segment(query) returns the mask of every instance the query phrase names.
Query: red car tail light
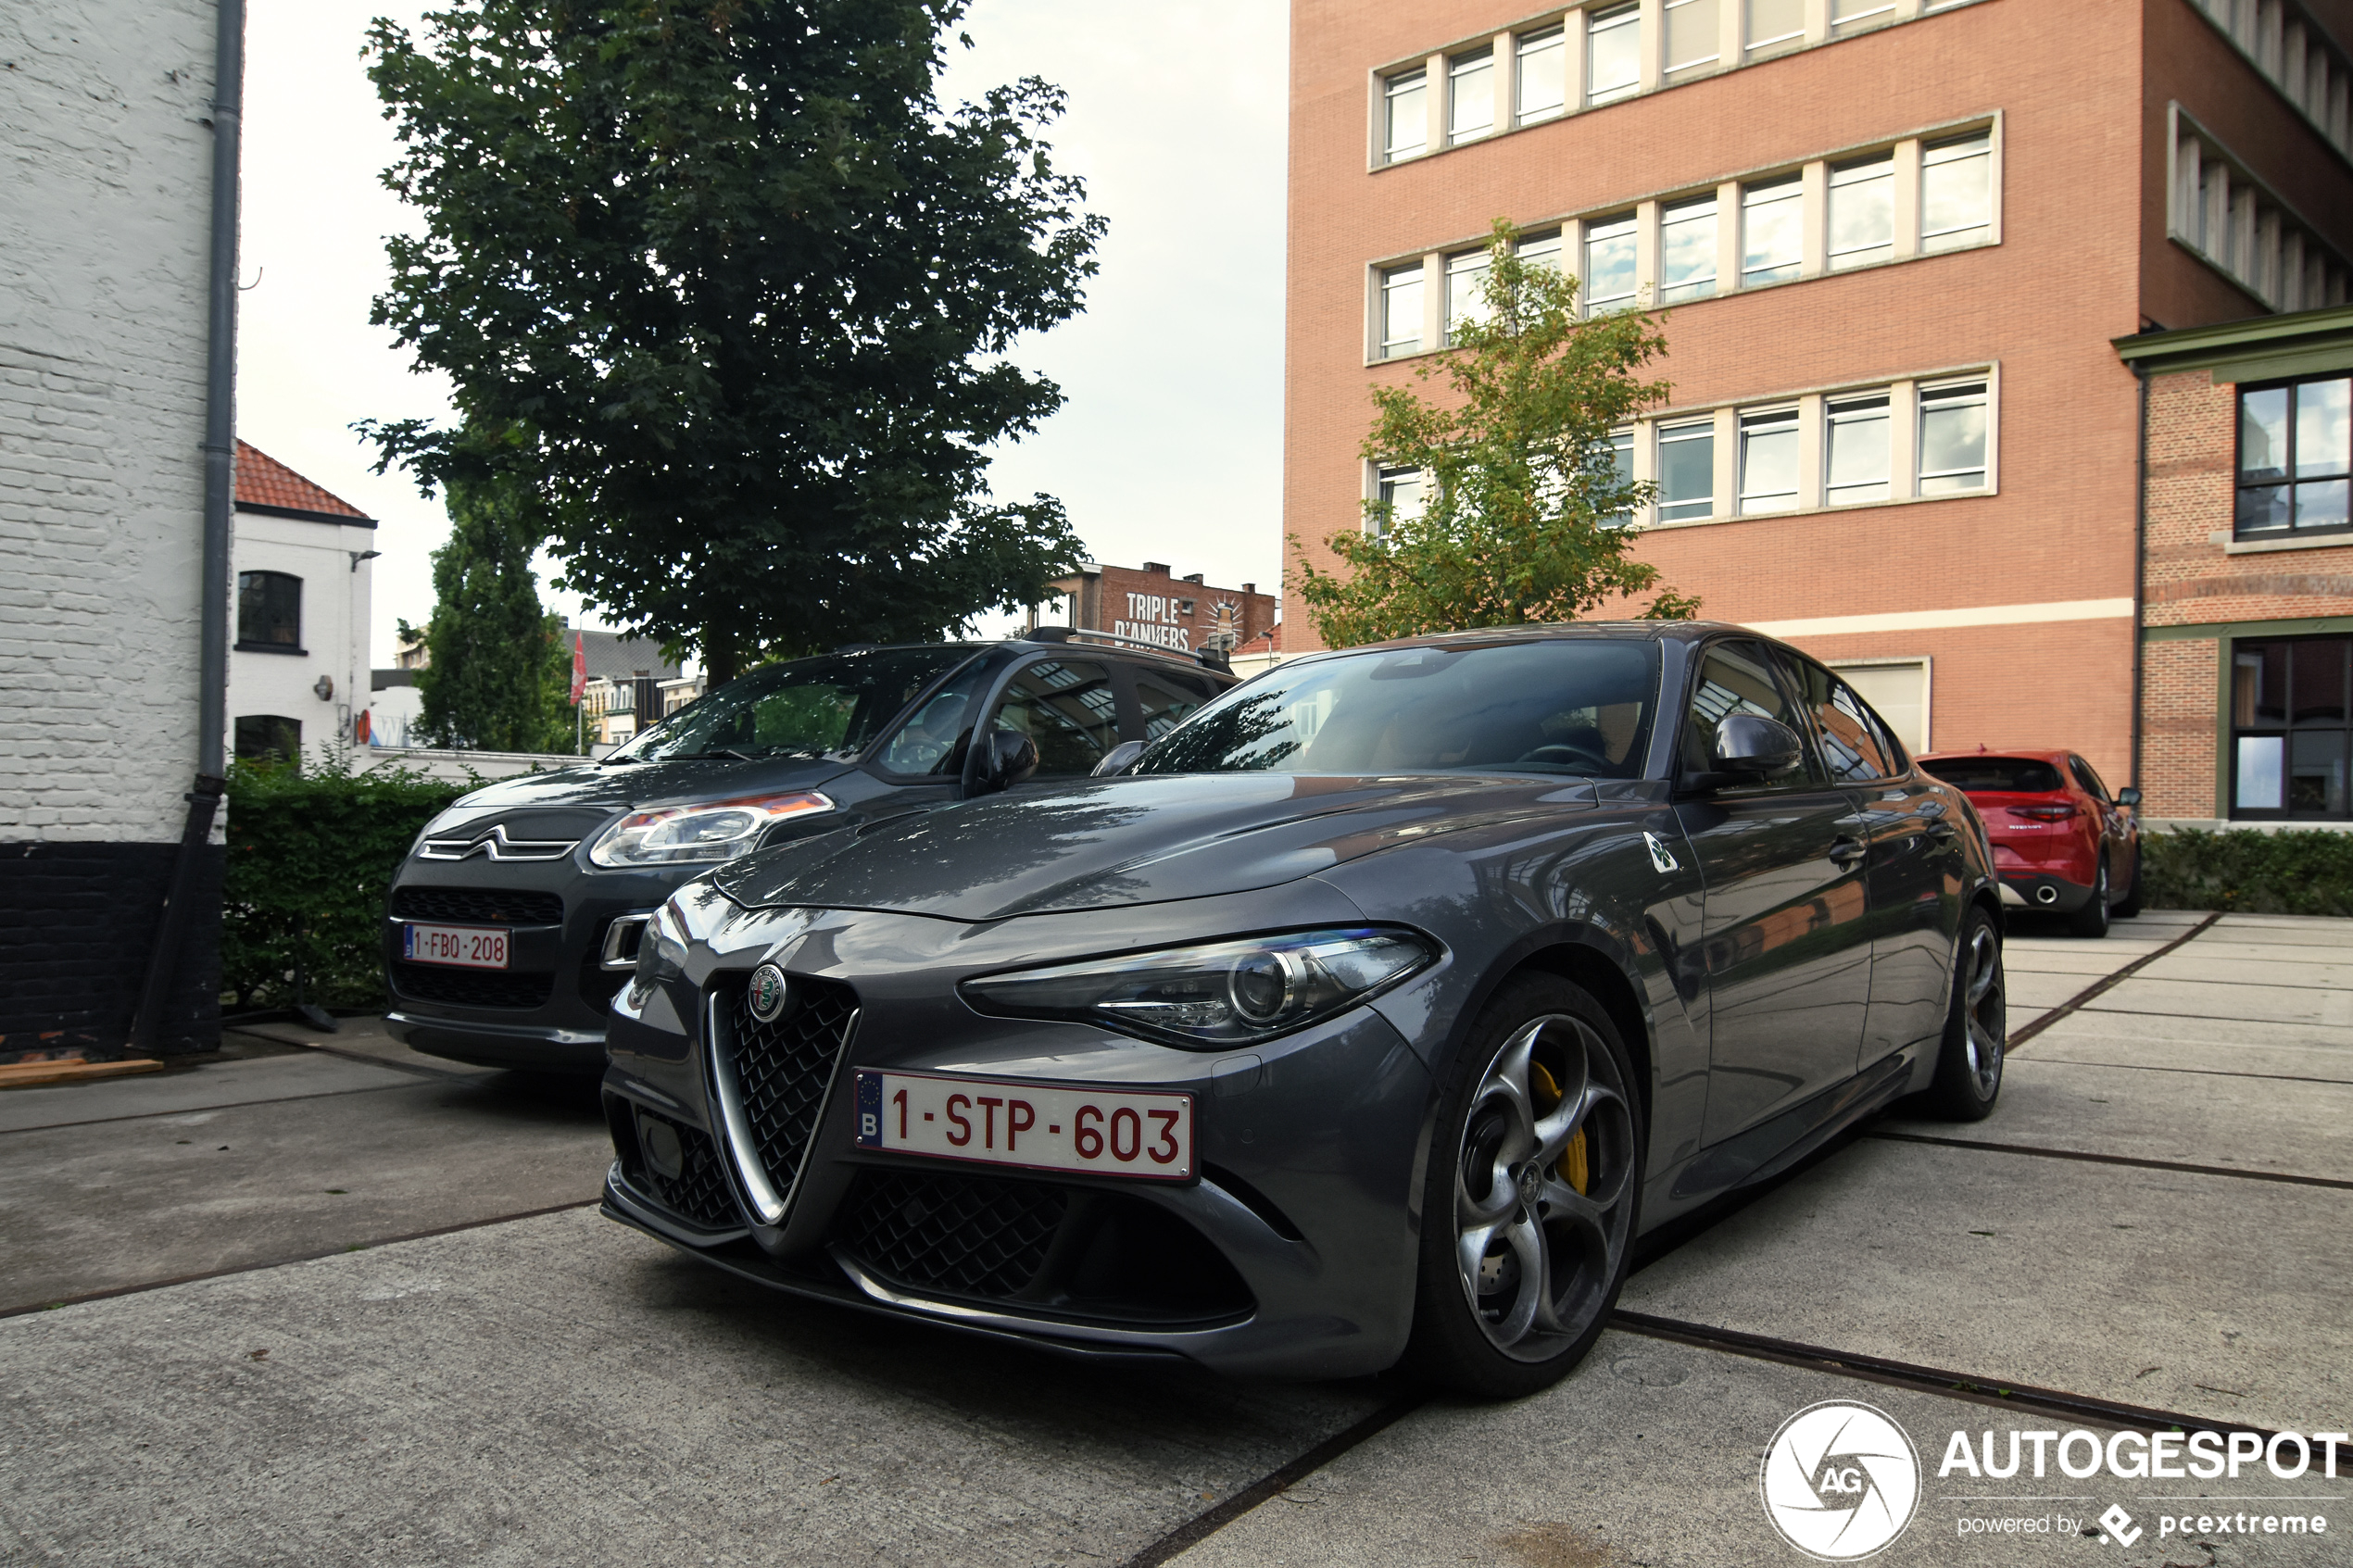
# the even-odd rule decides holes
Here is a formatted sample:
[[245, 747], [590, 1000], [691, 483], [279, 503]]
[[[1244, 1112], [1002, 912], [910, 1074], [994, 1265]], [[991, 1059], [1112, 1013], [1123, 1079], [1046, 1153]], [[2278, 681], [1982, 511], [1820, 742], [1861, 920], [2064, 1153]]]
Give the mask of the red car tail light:
[[2075, 817], [2079, 810], [2074, 805], [2067, 803], [2054, 803], [2042, 805], [2014, 806], [2008, 809], [2014, 816], [2043, 822], [2060, 822]]

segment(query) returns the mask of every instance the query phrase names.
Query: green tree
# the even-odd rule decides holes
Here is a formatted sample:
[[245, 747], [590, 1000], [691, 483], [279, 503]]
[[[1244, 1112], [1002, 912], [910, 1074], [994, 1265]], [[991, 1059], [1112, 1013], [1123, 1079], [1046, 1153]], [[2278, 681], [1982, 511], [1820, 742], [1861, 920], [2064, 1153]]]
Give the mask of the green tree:
[[571, 644], [560, 619], [543, 609], [530, 561], [539, 540], [504, 493], [460, 485], [447, 494], [452, 533], [432, 558], [436, 600], [434, 615], [422, 630], [397, 623], [403, 643], [422, 642], [430, 658], [418, 673], [422, 728], [437, 746], [501, 751], [573, 753], [576, 748], [575, 713], [570, 699]]
[[[1378, 464], [1419, 470], [1423, 505], [1418, 516], [1398, 516], [1388, 501], [1365, 503], [1366, 525], [1327, 541], [1345, 571], [1327, 573], [1307, 561], [1295, 535], [1300, 596], [1321, 637], [1334, 647], [1450, 630], [1567, 621], [1659, 586], [1657, 569], [1632, 558], [1635, 534], [1622, 521], [1654, 491], [1618, 470], [1610, 433], [1666, 397], [1668, 384], [1639, 374], [1666, 346], [1656, 316], [1634, 310], [1579, 320], [1577, 279], [1516, 254], [1514, 227], [1496, 220], [1489, 245], [1483, 317], [1456, 324], [1453, 350], [1416, 367], [1417, 383], [1441, 375], [1451, 396], [1433, 402], [1414, 386], [1375, 388], [1376, 419], [1360, 452]], [[1699, 600], [1661, 588], [1644, 613], [1651, 618], [1688, 618]]]
[[363, 421], [383, 465], [408, 464], [424, 485], [511, 481], [565, 568], [559, 582], [725, 680], [759, 653], [793, 654], [851, 641], [936, 635], [988, 609], [1033, 602], [1081, 553], [1057, 500], [992, 501], [987, 489], [988, 446], [1029, 433], [1063, 402], [1060, 388], [1001, 359], [1013, 339], [1076, 313], [1104, 220], [1081, 212], [1081, 182], [1056, 171], [1038, 132], [1063, 107], [1060, 90], [1030, 78], [950, 110], [934, 95], [945, 33], [962, 19], [965, 0], [455, 0], [425, 19], [422, 43], [381, 19], [370, 32], [371, 72], [405, 148], [385, 183], [423, 214], [422, 232], [389, 241], [393, 280], [372, 313], [425, 368], [450, 378], [458, 421]]

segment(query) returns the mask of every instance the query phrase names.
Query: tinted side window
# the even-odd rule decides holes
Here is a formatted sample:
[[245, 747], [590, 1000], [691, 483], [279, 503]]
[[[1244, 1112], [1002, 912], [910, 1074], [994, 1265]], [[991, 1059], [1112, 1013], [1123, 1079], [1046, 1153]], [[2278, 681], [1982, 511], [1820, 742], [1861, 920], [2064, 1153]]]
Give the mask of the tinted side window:
[[1156, 672], [1138, 674], [1135, 684], [1142, 727], [1140, 737], [1148, 744], [1161, 738], [1203, 704], [1208, 695], [1195, 688], [1191, 683], [1170, 680]]
[[[1807, 728], [1774, 673], [1764, 646], [1749, 642], [1725, 642], [1708, 648], [1694, 684], [1684, 726], [1683, 753], [1685, 768], [1692, 772], [1712, 771], [1715, 731], [1723, 719], [1738, 712], [1776, 720], [1802, 737]], [[1797, 766], [1758, 782], [1767, 786], [1789, 786], [1810, 782], [1803, 757]]]
[[1119, 742], [1117, 709], [1109, 671], [1101, 663], [1075, 659], [1055, 659], [1026, 666], [1012, 682], [991, 722], [991, 727], [1028, 734], [1039, 753], [1038, 777], [1084, 776], [1090, 773], [1102, 756]]
[[2107, 803], [2111, 798], [2099, 777], [2087, 761], [2080, 757], [2070, 756], [2069, 759], [2071, 769], [2082, 786], [2096, 799]]
[[1805, 703], [1813, 719], [1833, 783], [1857, 783], [1890, 776], [1896, 771], [1861, 699], [1842, 681], [1818, 666], [1793, 660], [1789, 662], [1803, 692]]

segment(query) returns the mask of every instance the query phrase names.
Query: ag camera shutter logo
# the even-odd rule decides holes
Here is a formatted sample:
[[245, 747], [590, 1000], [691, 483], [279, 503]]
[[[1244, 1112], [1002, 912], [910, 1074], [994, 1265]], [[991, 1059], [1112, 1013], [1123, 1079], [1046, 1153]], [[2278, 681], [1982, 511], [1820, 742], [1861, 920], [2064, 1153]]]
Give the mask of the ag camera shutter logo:
[[1765, 1453], [1759, 1486], [1767, 1515], [1781, 1537], [1796, 1550], [1822, 1562], [1848, 1562], [1869, 1557], [1890, 1544], [1909, 1525], [1919, 1499], [1920, 1474], [1917, 1452], [1909, 1437], [1893, 1419], [1872, 1406], [1844, 1401], [1826, 1401], [1803, 1409], [1781, 1425]]

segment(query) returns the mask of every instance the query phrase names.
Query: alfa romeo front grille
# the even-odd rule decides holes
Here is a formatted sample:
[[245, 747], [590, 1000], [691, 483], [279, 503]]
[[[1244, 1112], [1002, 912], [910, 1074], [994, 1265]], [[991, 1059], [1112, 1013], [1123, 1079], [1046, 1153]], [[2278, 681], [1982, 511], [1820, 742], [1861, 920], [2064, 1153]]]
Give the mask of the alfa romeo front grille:
[[728, 1102], [728, 1136], [749, 1146], [736, 1148], [739, 1164], [748, 1157], [766, 1178], [767, 1195], [747, 1175], [746, 1183], [764, 1221], [777, 1223], [807, 1157], [824, 1097], [841, 1059], [858, 1010], [855, 992], [839, 983], [790, 976], [784, 1008], [773, 1021], [761, 1022], [750, 1010], [748, 984], [738, 979], [717, 994], [714, 1010], [723, 1025], [717, 1043], [723, 1103]]
[[390, 912], [395, 919], [513, 925], [558, 925], [563, 922], [563, 901], [555, 893], [489, 888], [450, 888], [406, 885], [393, 889]]
[[546, 1006], [551, 995], [554, 976], [547, 973], [472, 971], [396, 961], [390, 966], [393, 988], [406, 997], [452, 1006], [494, 1009], [531, 1009]]
[[919, 1291], [999, 1298], [1013, 1297], [1037, 1279], [1069, 1204], [1065, 1189], [1037, 1183], [973, 1176], [869, 1172], [862, 1173], [841, 1210], [836, 1232], [841, 1248], [881, 1278]]

